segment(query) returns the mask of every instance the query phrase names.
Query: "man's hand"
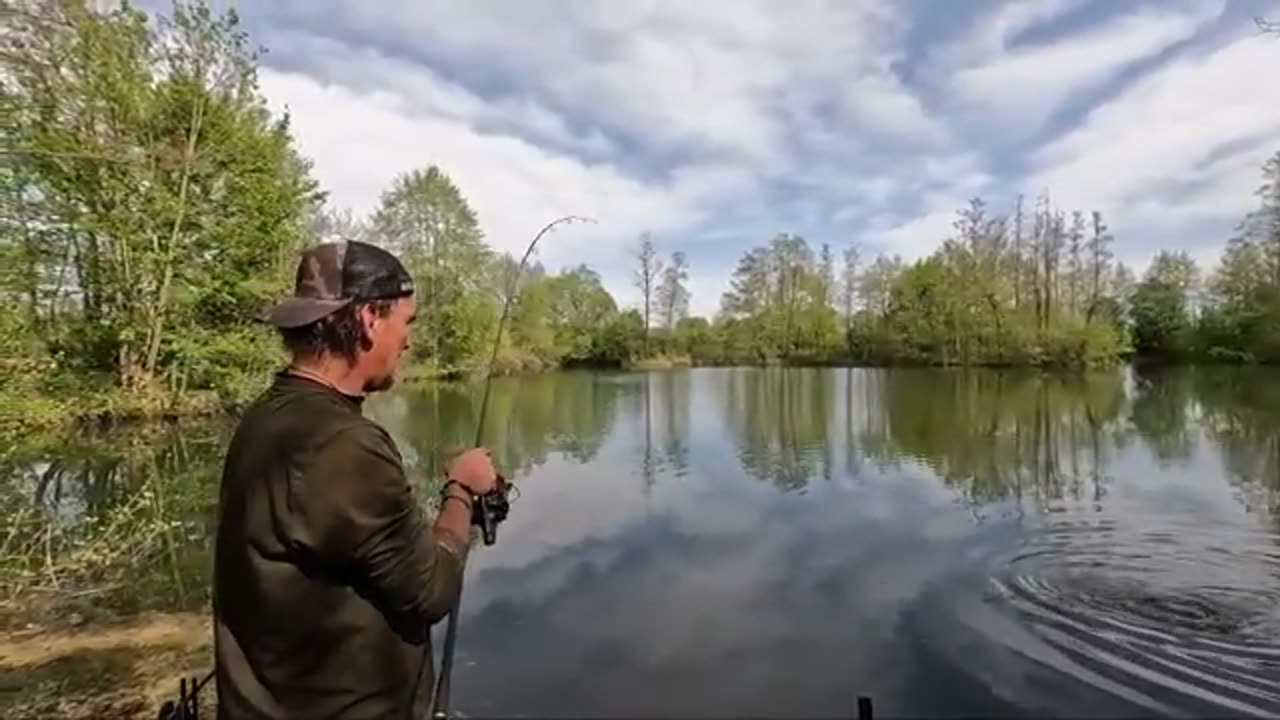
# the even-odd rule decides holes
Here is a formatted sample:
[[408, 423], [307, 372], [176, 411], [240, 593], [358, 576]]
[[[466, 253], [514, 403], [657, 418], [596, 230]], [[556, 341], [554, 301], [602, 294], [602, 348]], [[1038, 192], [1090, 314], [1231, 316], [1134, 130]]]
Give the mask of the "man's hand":
[[479, 496], [487, 494], [495, 488], [497, 480], [497, 474], [490, 457], [488, 449], [482, 448], [475, 448], [466, 451], [455, 457], [447, 464], [446, 471], [448, 479], [456, 481], [473, 494]]

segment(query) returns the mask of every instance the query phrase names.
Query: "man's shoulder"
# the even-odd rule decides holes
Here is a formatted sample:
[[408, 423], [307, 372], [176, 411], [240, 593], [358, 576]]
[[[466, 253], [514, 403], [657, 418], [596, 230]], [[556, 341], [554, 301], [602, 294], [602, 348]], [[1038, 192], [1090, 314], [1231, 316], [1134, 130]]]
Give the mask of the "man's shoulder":
[[236, 434], [248, 439], [255, 439], [276, 443], [288, 437], [288, 444], [308, 448], [313, 451], [334, 445], [363, 447], [380, 452], [389, 451], [399, 459], [399, 454], [389, 433], [379, 424], [331, 393], [321, 392], [308, 388], [276, 383], [266, 388], [246, 407], [239, 420]]
[[354, 415], [330, 424], [325, 443], [344, 443], [360, 447], [369, 451], [389, 454], [399, 461], [400, 456], [393, 438], [385, 428], [372, 419], [362, 415]]

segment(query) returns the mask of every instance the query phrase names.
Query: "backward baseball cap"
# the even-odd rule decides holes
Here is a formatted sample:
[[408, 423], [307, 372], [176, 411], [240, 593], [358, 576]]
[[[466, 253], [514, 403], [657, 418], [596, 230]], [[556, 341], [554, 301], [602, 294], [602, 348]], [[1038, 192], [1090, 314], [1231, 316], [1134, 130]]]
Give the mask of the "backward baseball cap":
[[294, 294], [263, 311], [257, 318], [281, 328], [294, 328], [312, 323], [354, 302], [396, 298], [411, 295], [414, 289], [412, 277], [400, 261], [387, 250], [365, 242], [344, 240], [319, 244], [304, 250], [297, 269]]

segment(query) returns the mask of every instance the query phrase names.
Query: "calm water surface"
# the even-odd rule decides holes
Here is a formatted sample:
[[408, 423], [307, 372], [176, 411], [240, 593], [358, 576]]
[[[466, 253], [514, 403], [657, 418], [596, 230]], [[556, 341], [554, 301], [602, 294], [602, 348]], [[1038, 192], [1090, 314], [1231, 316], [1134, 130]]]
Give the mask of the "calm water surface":
[[[644, 373], [567, 373], [499, 382], [491, 399], [489, 445], [520, 491], [493, 547], [478, 547], [468, 570], [454, 684], [454, 707], [467, 715], [852, 717], [857, 695], [872, 696], [879, 716], [1194, 715], [1276, 716], [1280, 711], [1280, 546], [1275, 517], [1280, 473], [1280, 371], [1186, 368], [1062, 377], [996, 371], [707, 369]], [[125, 595], [103, 596], [117, 611], [161, 606], [199, 608], [206, 602], [209, 533], [223, 428], [81, 452], [68, 448], [9, 457], [6, 507], [35, 501], [70, 525], [97, 505], [125, 502], [148, 477], [174, 519], [161, 561]], [[473, 436], [479, 392], [438, 388], [379, 396], [368, 409], [391, 430], [416, 474], [437, 474], [439, 449]]]

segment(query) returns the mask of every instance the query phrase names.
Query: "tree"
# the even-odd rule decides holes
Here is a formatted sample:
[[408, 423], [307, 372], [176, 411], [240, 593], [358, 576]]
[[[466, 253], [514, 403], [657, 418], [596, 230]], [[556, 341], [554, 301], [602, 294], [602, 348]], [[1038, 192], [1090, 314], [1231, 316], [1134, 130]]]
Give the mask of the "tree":
[[845, 326], [844, 330], [846, 347], [847, 352], [851, 357], [853, 352], [853, 328], [855, 304], [858, 296], [858, 272], [859, 250], [855, 244], [846, 248], [842, 253], [843, 261], [840, 279], [840, 303]]
[[1156, 258], [1133, 293], [1130, 311], [1134, 328], [1135, 349], [1143, 355], [1181, 356], [1191, 349], [1191, 322], [1187, 308], [1189, 296], [1196, 286], [1198, 274], [1194, 263], [1186, 253], [1162, 251]]
[[672, 256], [670, 264], [663, 271], [661, 284], [657, 289], [657, 304], [664, 328], [669, 332], [674, 332], [677, 322], [688, 314], [690, 297], [686, 284], [688, 275], [687, 271], [688, 267], [684, 252], [676, 251]]
[[755, 247], [746, 251], [740, 259], [730, 282], [730, 288], [721, 296], [721, 313], [728, 317], [739, 317], [755, 315], [764, 311], [768, 305], [770, 296], [770, 280], [767, 248]]
[[1280, 152], [1276, 152], [1264, 165], [1262, 170], [1263, 181], [1254, 194], [1259, 200], [1259, 206], [1245, 216], [1240, 228], [1245, 237], [1259, 247], [1264, 264], [1268, 285], [1280, 288]]
[[[32, 270], [30, 285], [9, 288], [27, 295], [36, 316], [64, 321], [46, 340], [50, 350], [89, 370], [108, 370], [120, 385], [135, 389], [154, 387], [164, 374], [175, 384], [206, 381], [220, 372], [209, 353], [226, 354], [226, 344], [257, 308], [292, 279], [288, 263], [304, 241], [306, 215], [322, 197], [292, 145], [288, 116], [273, 120], [257, 88], [255, 57], [233, 11], [214, 17], [203, 3], [175, 2], [171, 17], [150, 26], [144, 14], [128, 5], [98, 11], [82, 0], [42, 1], [11, 8], [0, 54], [6, 60], [4, 101], [11, 114], [2, 134], [12, 181], [22, 184], [7, 192], [6, 213], [4, 243]], [[251, 349], [261, 362], [271, 357]]]
[[649, 348], [650, 330], [656, 284], [663, 271], [662, 261], [657, 256], [656, 250], [649, 234], [645, 232], [642, 236], [635, 256], [638, 262], [634, 275], [635, 284], [642, 294], [643, 312], [642, 316], [644, 329], [643, 352], [648, 356]]
[[863, 307], [874, 313], [881, 319], [886, 319], [889, 314], [892, 287], [904, 268], [903, 260], [897, 255], [890, 257], [880, 253], [864, 273], [860, 285]]
[[551, 294], [551, 316], [557, 347], [561, 357], [572, 362], [589, 362], [603, 356], [608, 349], [601, 347], [601, 329], [614, 318], [618, 309], [613, 297], [605, 289], [597, 272], [584, 265], [578, 265], [550, 278]]
[[475, 316], [491, 314], [485, 302], [463, 303], [465, 297], [493, 292], [486, 277], [474, 269], [487, 267], [492, 260], [492, 252], [484, 242], [476, 215], [458, 188], [440, 167], [432, 165], [424, 169], [399, 174], [382, 194], [372, 222], [376, 237], [402, 258], [415, 279], [420, 293], [419, 320], [414, 329], [419, 357], [429, 357], [438, 367], [451, 369], [475, 360], [472, 350], [479, 346], [487, 329]]
[[1112, 255], [1109, 246], [1113, 239], [1109, 233], [1100, 213], [1095, 211], [1091, 213], [1092, 233], [1085, 248], [1088, 258], [1086, 270], [1089, 279], [1086, 306], [1086, 323], [1091, 322], [1096, 313], [1100, 310], [1104, 295], [1104, 282]]
[[1068, 271], [1066, 280], [1067, 312], [1072, 315], [1079, 313], [1084, 302], [1085, 289], [1085, 269], [1084, 252], [1085, 230], [1086, 225], [1083, 213], [1077, 210], [1072, 212], [1072, 219], [1066, 240]]

